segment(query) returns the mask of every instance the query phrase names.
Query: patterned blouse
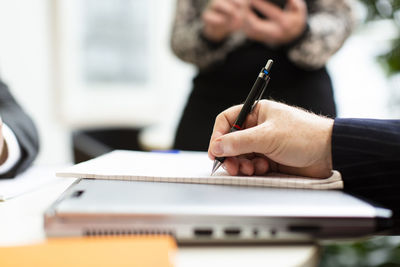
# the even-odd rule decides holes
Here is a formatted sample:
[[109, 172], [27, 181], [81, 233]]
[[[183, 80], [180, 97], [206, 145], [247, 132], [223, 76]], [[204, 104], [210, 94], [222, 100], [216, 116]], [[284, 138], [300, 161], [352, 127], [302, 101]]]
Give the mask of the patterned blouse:
[[[353, 0], [315, 0], [312, 6], [308, 6], [308, 20], [307, 18], [308, 29], [303, 37], [287, 50], [288, 58], [295, 64], [305, 69], [316, 69], [324, 66], [332, 55], [341, 47], [346, 39], [351, 33], [355, 23], [351, 2]], [[227, 54], [245, 43], [246, 39], [245, 34], [238, 32], [230, 35], [224, 42], [217, 46], [213, 46], [202, 37], [203, 22], [200, 16], [206, 7], [209, 0], [177, 0], [177, 5], [175, 19], [171, 39], [171, 45], [174, 52], [178, 57], [184, 61], [195, 64], [199, 69], [203, 69], [218, 61], [223, 61]]]

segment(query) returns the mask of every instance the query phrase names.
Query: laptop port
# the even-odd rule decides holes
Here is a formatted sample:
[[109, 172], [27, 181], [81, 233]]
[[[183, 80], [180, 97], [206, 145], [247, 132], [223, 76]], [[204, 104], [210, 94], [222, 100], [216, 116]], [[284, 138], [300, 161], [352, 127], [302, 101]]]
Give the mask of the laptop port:
[[312, 225], [290, 225], [289, 227], [289, 231], [295, 232], [306, 233], [316, 233], [320, 231], [321, 229], [321, 227]]
[[253, 232], [253, 236], [256, 237], [258, 237], [259, 233], [259, 230], [255, 228], [254, 228], [252, 232]]
[[224, 230], [224, 234], [227, 236], [233, 237], [234, 236], [239, 236], [241, 232], [241, 229], [237, 228], [233, 228], [234, 227], [230, 228], [225, 228]]
[[270, 229], [270, 234], [273, 238], [274, 237], [277, 235], [277, 230], [275, 229]]
[[194, 231], [194, 235], [197, 237], [211, 237], [213, 233], [213, 230], [210, 228], [195, 228]]
[[74, 192], [71, 196], [73, 198], [77, 198], [81, 197], [84, 192], [84, 190], [78, 190]]

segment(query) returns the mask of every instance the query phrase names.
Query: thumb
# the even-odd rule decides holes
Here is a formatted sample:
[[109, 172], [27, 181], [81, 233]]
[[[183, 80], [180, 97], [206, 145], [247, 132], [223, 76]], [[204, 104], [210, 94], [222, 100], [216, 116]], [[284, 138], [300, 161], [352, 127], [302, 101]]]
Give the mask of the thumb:
[[286, 8], [287, 10], [296, 11], [304, 9], [306, 9], [306, 5], [304, 1], [302, 0], [288, 0], [286, 6]]
[[223, 157], [236, 156], [240, 155], [254, 152], [258, 153], [262, 153], [262, 144], [260, 144], [260, 140], [265, 140], [261, 135], [260, 127], [256, 126], [251, 128], [226, 134], [214, 140], [211, 144], [210, 150], [213, 155], [217, 157]]

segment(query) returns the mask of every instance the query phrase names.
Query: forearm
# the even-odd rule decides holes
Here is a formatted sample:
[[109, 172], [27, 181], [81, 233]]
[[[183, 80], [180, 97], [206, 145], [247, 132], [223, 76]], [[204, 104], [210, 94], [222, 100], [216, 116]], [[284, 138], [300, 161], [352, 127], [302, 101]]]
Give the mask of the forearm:
[[308, 22], [308, 30], [302, 39], [288, 50], [288, 56], [295, 64], [304, 68], [312, 69], [316, 69], [324, 66], [333, 54], [337, 52], [351, 33], [355, 23], [351, 5], [348, 0], [317, 0], [314, 9], [309, 15]]
[[39, 141], [38, 140], [38, 134], [35, 126], [32, 120], [17, 103], [8, 90], [7, 86], [0, 81], [0, 112], [3, 122], [8, 126], [15, 136], [20, 149], [20, 156], [18, 162], [11, 168], [7, 172], [0, 174], [0, 177], [13, 177], [27, 168], [35, 158], [38, 152]]
[[216, 62], [223, 60], [229, 52], [235, 48], [245, 40], [245, 37], [241, 34], [233, 34], [221, 42], [216, 43], [208, 40], [203, 35], [203, 23], [201, 19], [201, 15], [207, 5], [207, 1], [183, 0], [178, 0], [177, 2], [176, 13], [171, 36], [171, 47], [176, 56], [185, 61], [193, 64], [200, 68], [204, 68]]
[[332, 154], [333, 168], [339, 171], [342, 175], [344, 183], [344, 189], [349, 192], [355, 193], [381, 203], [395, 210], [400, 210], [400, 178], [400, 120], [378, 120], [356, 119], [336, 119], [333, 129], [332, 140]]

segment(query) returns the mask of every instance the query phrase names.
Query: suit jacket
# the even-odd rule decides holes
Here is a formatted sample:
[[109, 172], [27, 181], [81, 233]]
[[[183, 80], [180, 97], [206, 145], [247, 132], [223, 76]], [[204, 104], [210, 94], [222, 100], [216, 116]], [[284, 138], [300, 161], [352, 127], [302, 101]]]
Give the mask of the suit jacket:
[[16, 137], [20, 146], [21, 152], [21, 158], [13, 168], [4, 174], [0, 175], [0, 178], [9, 178], [14, 176], [28, 168], [37, 155], [39, 145], [38, 134], [34, 124], [30, 117], [27, 115], [16, 101], [5, 84], [0, 81], [0, 115], [3, 122], [12, 130]]
[[382, 204], [387, 207], [393, 209], [395, 217], [399, 217], [400, 211], [400, 120], [349, 119], [335, 119], [332, 137], [332, 152], [333, 168], [341, 172], [344, 183], [344, 187], [345, 191], [350, 192]]

